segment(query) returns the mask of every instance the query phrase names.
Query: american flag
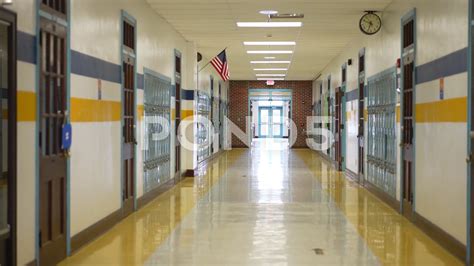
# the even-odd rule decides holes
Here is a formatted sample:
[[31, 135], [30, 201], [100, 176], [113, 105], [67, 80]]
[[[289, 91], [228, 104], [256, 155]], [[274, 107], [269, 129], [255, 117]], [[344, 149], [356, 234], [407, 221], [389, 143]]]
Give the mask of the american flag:
[[229, 80], [230, 76], [229, 71], [228, 64], [226, 56], [226, 50], [223, 50], [221, 53], [211, 60], [211, 63], [224, 81], [225, 81]]

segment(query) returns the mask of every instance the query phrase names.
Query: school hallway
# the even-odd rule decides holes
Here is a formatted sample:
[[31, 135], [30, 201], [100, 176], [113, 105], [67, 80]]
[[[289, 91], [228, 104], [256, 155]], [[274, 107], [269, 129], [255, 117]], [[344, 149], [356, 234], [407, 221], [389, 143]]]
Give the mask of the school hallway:
[[401, 265], [474, 265], [474, 0], [0, 0], [0, 266], [107, 265]]

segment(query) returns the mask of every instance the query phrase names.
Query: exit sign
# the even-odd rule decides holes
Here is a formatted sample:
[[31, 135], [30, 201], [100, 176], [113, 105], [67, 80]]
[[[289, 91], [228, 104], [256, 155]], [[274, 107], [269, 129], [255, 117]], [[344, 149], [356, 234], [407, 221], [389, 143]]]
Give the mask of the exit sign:
[[266, 83], [267, 86], [271, 86], [275, 85], [275, 81], [273, 80], [267, 80]]

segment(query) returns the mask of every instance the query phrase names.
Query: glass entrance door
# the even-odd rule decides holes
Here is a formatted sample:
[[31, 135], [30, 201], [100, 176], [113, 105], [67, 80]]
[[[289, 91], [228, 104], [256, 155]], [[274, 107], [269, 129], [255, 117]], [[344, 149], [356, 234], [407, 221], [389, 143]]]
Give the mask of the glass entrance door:
[[281, 138], [283, 135], [283, 108], [279, 107], [273, 107], [272, 110], [271, 115], [272, 113], [272, 137], [275, 138]]
[[279, 138], [283, 137], [283, 107], [259, 107], [259, 138]]

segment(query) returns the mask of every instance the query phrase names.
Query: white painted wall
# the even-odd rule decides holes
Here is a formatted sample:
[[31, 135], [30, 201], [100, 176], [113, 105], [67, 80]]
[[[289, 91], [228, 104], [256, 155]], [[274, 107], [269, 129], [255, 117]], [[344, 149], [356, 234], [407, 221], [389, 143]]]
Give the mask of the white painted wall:
[[[348, 67], [348, 76], [347, 91], [356, 90], [358, 77], [358, 53], [361, 48], [366, 47], [366, 77], [368, 78], [384, 70], [394, 66], [400, 55], [400, 18], [413, 8], [417, 7], [417, 65], [424, 64], [461, 49], [467, 47], [468, 13], [468, 1], [460, 0], [447, 1], [443, 0], [424, 1], [420, 0], [409, 1], [395, 0], [382, 13], [383, 29], [375, 36], [362, 36], [350, 42], [341, 54], [333, 60], [323, 72], [321, 78], [313, 84], [324, 81], [323, 93], [327, 92], [327, 76], [332, 75], [332, 89], [341, 85], [341, 65], [349, 59], [353, 59], [354, 64]], [[466, 150], [466, 123], [416, 123], [416, 165], [415, 208], [418, 213], [463, 243], [466, 243], [466, 166], [464, 161]], [[347, 138], [347, 168], [357, 173], [357, 125], [358, 101], [346, 103], [347, 110], [350, 114], [346, 122]], [[466, 73], [445, 78], [445, 99], [467, 96], [467, 76]], [[427, 83], [417, 85], [416, 104], [439, 101], [439, 80]], [[397, 184], [400, 184], [400, 173], [397, 173]], [[397, 187], [397, 200], [399, 197], [400, 187]]]

